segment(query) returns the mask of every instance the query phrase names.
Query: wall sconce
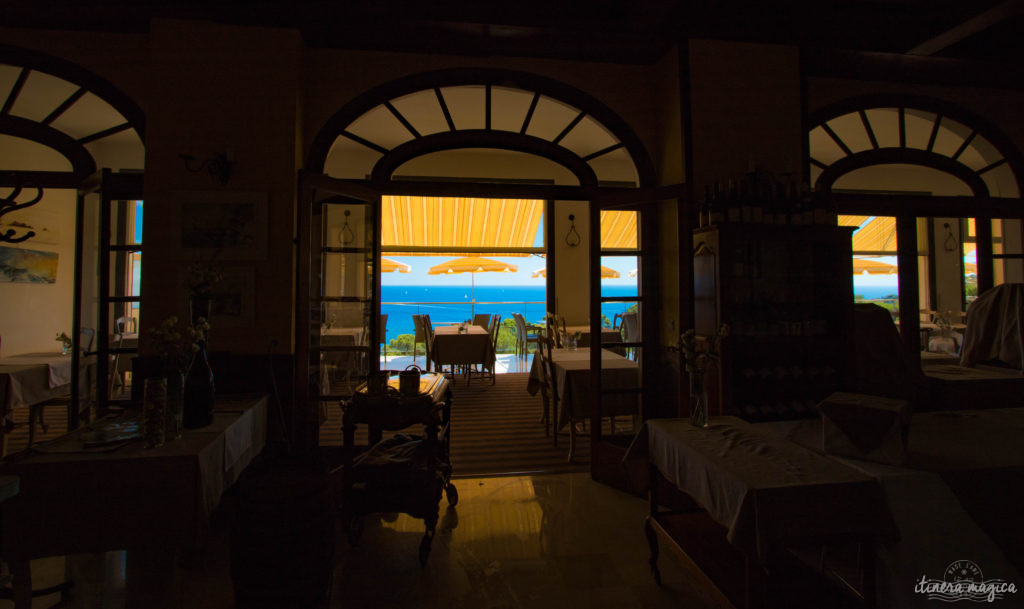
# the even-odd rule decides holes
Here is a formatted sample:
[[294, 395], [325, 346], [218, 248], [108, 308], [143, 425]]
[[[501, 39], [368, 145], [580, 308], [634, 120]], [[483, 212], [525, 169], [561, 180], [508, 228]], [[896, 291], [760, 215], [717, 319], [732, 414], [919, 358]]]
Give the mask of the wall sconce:
[[344, 211], [345, 220], [343, 226], [339, 231], [339, 239], [343, 246], [347, 246], [354, 242], [355, 236], [349, 225], [348, 219], [351, 213], [350, 209]]
[[565, 238], [565, 243], [570, 247], [575, 247], [579, 246], [581, 242], [581, 238], [574, 224], [574, 215], [570, 214], [568, 217], [571, 223], [570, 228]]
[[197, 159], [192, 155], [183, 153], [178, 155], [185, 163], [185, 167], [189, 172], [197, 173], [205, 170], [213, 179], [219, 180], [221, 184], [226, 184], [229, 180], [232, 174], [233, 168], [236, 163], [232, 155], [226, 152], [214, 153], [207, 159], [196, 165]]
[[955, 251], [958, 245], [958, 242], [951, 229], [951, 225], [948, 223], [944, 223], [944, 227], [946, 231], [946, 237], [943, 246], [946, 252], [951, 252]]
[[[0, 217], [17, 210], [27, 208], [39, 202], [43, 196], [43, 189], [35, 185], [36, 195], [30, 200], [19, 204], [16, 200], [23, 190], [23, 186], [17, 185], [10, 194], [0, 199]], [[0, 243], [21, 243], [37, 235], [30, 225], [12, 220], [11, 225], [27, 231], [16, 237], [15, 235], [17, 231], [14, 229], [8, 229], [0, 234]]]

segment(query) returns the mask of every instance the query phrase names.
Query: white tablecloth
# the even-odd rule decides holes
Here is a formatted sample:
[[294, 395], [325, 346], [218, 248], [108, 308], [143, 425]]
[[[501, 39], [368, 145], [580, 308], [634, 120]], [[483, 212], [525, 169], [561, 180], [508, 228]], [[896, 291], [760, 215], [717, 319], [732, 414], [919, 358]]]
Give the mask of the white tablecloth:
[[468, 325], [466, 334], [459, 333], [459, 326], [438, 326], [434, 328], [434, 338], [432, 356], [434, 361], [438, 366], [449, 365], [467, 365], [478, 364], [489, 365], [493, 359], [493, 349], [489, 333], [479, 326]]
[[[552, 356], [555, 372], [555, 380], [559, 401], [558, 429], [565, 427], [571, 416], [578, 419], [590, 416], [590, 405], [593, 401], [590, 391], [590, 349], [552, 349]], [[640, 387], [640, 370], [637, 362], [602, 348], [601, 390], [636, 389]], [[614, 393], [601, 395], [601, 411], [603, 416], [640, 414], [639, 393]], [[535, 395], [540, 388], [542, 359], [538, 352], [533, 359], [527, 390]]]
[[58, 353], [32, 353], [0, 358], [0, 413], [6, 419], [11, 420], [11, 411], [15, 408], [36, 404], [58, 396], [67, 394], [70, 381], [72, 356]]
[[826, 538], [845, 535], [875, 535], [888, 539], [896, 538], [898, 534], [878, 482], [865, 473], [787, 440], [771, 432], [734, 417], [712, 417], [708, 428], [696, 428], [686, 419], [653, 419], [647, 421], [627, 455], [627, 459], [643, 453], [665, 478], [694, 499], [716, 521], [727, 528], [727, 540], [750, 555], [764, 558], [772, 544], [807, 538]]

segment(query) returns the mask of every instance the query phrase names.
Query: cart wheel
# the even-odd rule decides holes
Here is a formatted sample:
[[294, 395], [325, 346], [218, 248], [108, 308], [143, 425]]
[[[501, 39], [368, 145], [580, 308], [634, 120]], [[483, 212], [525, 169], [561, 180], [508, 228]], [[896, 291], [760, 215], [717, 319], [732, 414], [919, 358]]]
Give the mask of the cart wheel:
[[452, 506], [456, 506], [458, 502], [459, 498], [457, 489], [452, 482], [448, 482], [445, 487], [445, 493], [448, 503]]
[[346, 528], [348, 542], [350, 546], [357, 547], [360, 541], [364, 526], [363, 518], [358, 516], [352, 518], [349, 522]]
[[419, 559], [421, 566], [425, 566], [427, 562], [431, 550], [432, 540], [432, 536], [429, 532], [422, 538], [419, 550]]

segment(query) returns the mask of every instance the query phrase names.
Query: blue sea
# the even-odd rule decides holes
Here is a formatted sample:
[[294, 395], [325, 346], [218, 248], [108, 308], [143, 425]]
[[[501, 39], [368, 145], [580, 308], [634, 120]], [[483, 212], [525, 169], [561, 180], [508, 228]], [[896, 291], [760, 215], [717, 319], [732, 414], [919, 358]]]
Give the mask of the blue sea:
[[[471, 318], [473, 291], [470, 286], [381, 286], [382, 298], [381, 314], [388, 314], [387, 335], [390, 339], [402, 334], [414, 334], [414, 329], [411, 314], [429, 314], [433, 324], [464, 321]], [[501, 314], [502, 320], [510, 319], [512, 311], [521, 313], [528, 322], [541, 324], [544, 320], [546, 310], [544, 286], [475, 286], [475, 314]], [[613, 296], [636, 295], [636, 286], [603, 286], [602, 296]], [[620, 313], [633, 303], [602, 303], [602, 312], [610, 321], [616, 313]]]
[[[382, 286], [382, 299], [381, 314], [388, 314], [387, 335], [390, 339], [402, 334], [414, 334], [411, 314], [429, 314], [433, 324], [454, 323], [471, 319], [471, 301], [474, 293], [469, 286]], [[475, 290], [475, 312], [479, 314], [500, 314], [503, 320], [511, 318], [511, 312], [522, 313], [528, 322], [543, 324], [546, 309], [544, 286], [477, 286]], [[855, 286], [854, 293], [868, 299], [878, 299], [897, 294], [896, 286]], [[635, 286], [603, 286], [602, 296], [635, 295]], [[610, 321], [615, 314], [622, 312], [633, 303], [602, 303], [602, 312]]]
[[897, 286], [877, 286], [873, 285], [865, 286], [857, 286], [855, 283], [853, 290], [854, 294], [862, 296], [865, 300], [878, 299], [882, 299], [890, 296], [895, 297], [898, 293]]

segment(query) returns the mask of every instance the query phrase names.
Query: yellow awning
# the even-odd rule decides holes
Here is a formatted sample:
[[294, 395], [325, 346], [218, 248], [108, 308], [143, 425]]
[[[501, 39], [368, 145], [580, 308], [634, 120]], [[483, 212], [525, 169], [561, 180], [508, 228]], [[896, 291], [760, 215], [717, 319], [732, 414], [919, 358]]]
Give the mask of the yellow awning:
[[[401, 196], [385, 196], [382, 200], [382, 250], [403, 252], [403, 248], [445, 248], [454, 253], [461, 248], [522, 248], [533, 247], [544, 208], [544, 200]], [[528, 253], [509, 253], [509, 256], [528, 256]], [[419, 255], [438, 255], [420, 251]], [[418, 255], [409, 251], [406, 255]]]
[[[422, 252], [408, 251], [413, 248], [443, 248], [450, 255], [469, 255], [475, 248], [531, 248], [537, 246], [535, 242], [544, 209], [544, 200], [401, 196], [383, 196], [382, 201], [382, 250], [389, 252], [400, 252], [404, 255], [437, 255], [437, 252]], [[637, 211], [601, 211], [601, 233], [602, 247], [608, 249], [636, 249], [638, 245], [637, 230]], [[504, 254], [510, 256], [527, 256], [532, 254], [520, 252]]]
[[637, 211], [602, 211], [600, 215], [601, 219], [601, 248], [612, 249], [624, 248], [629, 249], [636, 249], [638, 245], [637, 232]]
[[858, 230], [854, 232], [852, 239], [852, 249], [855, 254], [864, 252], [877, 253], [890, 253], [895, 256], [897, 249], [895, 217], [847, 216], [839, 216], [839, 226], [861, 226]]

